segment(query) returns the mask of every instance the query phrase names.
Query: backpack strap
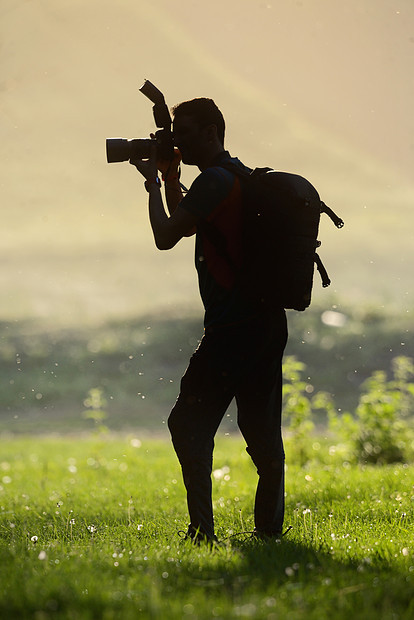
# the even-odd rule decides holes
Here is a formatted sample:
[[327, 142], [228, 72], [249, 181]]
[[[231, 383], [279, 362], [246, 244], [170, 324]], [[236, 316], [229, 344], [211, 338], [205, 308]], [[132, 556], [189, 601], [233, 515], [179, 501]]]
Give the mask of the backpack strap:
[[325, 288], [329, 286], [331, 282], [331, 281], [326, 270], [326, 269], [323, 264], [322, 261], [317, 253], [315, 253], [314, 260], [315, 263], [320, 274], [322, 282], [322, 286]]
[[321, 200], [320, 212], [322, 213], [326, 213], [330, 218], [333, 222], [337, 228], [341, 228], [344, 226], [344, 222], [340, 217], [335, 214], [333, 210], [329, 207], [322, 201]]

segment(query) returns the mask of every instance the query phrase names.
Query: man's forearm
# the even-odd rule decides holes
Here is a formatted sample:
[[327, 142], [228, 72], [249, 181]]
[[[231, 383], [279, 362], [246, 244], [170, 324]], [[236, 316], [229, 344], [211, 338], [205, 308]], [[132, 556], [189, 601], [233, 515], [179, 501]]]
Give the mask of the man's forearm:
[[[176, 210], [178, 206], [183, 198], [183, 194], [181, 186], [178, 177], [170, 178], [165, 181], [165, 194], [168, 211], [171, 216]], [[195, 225], [188, 230], [184, 232], [183, 236], [189, 237], [195, 234], [196, 230]]]
[[166, 234], [169, 218], [165, 210], [159, 185], [153, 184], [149, 188], [149, 214], [150, 222], [153, 233], [156, 246], [160, 249], [168, 249], [169, 245], [166, 239]]
[[178, 205], [174, 212], [169, 216], [165, 210], [159, 185], [154, 182], [146, 185], [149, 192], [149, 213], [150, 221], [153, 232], [155, 243], [158, 249], [163, 250], [170, 249], [175, 246], [177, 242], [185, 236], [189, 236], [195, 232], [197, 219], [190, 211], [183, 209]]
[[171, 215], [174, 212], [183, 197], [182, 189], [181, 188], [178, 177], [171, 179], [167, 178], [165, 182], [165, 194], [168, 211]]

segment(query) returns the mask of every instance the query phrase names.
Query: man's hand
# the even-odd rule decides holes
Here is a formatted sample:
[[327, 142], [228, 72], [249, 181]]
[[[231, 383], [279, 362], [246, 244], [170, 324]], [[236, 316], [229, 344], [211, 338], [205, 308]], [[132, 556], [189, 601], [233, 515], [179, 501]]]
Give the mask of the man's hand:
[[170, 160], [157, 159], [156, 156], [157, 152], [155, 138], [155, 134], [150, 134], [151, 139], [154, 140], [154, 144], [150, 150], [150, 155], [149, 159], [142, 159], [137, 157], [133, 157], [129, 160], [131, 164], [135, 166], [147, 180], [150, 179], [154, 179], [157, 175], [157, 169], [161, 172], [164, 180], [174, 179], [178, 179], [178, 171], [181, 161], [181, 154], [178, 148], [174, 148], [173, 158]]
[[[157, 147], [154, 139], [154, 144], [150, 147], [149, 159], [143, 159], [133, 156], [130, 161], [151, 185], [149, 190], [149, 210], [150, 220], [157, 248], [164, 250], [172, 248], [183, 237], [195, 234], [196, 218], [191, 213], [180, 207], [178, 203], [182, 197], [178, 179], [178, 167], [182, 157], [176, 148], [173, 159], [169, 162], [157, 161]], [[169, 181], [178, 186], [173, 192], [174, 199], [168, 200], [168, 192], [167, 198], [170, 217], [165, 211], [160, 190], [156, 191], [152, 189], [158, 176], [158, 169], [166, 174]], [[166, 184], [166, 192], [171, 191]]]
[[[162, 174], [163, 180], [174, 179], [178, 178], [178, 171], [181, 161], [181, 154], [178, 148], [174, 147], [173, 156], [171, 160], [157, 158], [157, 165], [158, 169]], [[151, 140], [156, 140], [156, 134], [151, 133], [150, 136]]]
[[178, 178], [178, 171], [181, 161], [181, 154], [178, 148], [174, 148], [174, 153], [172, 161], [166, 160], [158, 159], [157, 164], [158, 170], [162, 173], [164, 181], [165, 180]]
[[144, 176], [146, 180], [153, 180], [157, 178], [158, 174], [156, 154], [157, 154], [157, 150], [155, 140], [153, 145], [151, 145], [150, 150], [149, 159], [142, 159], [138, 157], [133, 157], [129, 160], [130, 164], [135, 166], [140, 173]]

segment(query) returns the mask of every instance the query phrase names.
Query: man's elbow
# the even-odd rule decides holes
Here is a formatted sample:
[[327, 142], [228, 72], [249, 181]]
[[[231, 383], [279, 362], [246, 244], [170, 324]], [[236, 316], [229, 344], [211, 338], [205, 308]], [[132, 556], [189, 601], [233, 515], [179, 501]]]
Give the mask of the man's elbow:
[[177, 241], [178, 240], [174, 240], [168, 236], [160, 235], [162, 236], [156, 236], [155, 239], [155, 244], [158, 250], [167, 250], [171, 249], [176, 245]]

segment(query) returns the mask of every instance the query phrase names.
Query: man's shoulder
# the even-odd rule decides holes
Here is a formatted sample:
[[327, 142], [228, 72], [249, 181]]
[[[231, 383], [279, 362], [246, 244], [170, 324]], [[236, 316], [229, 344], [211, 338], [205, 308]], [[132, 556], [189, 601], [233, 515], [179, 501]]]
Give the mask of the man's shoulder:
[[224, 168], [217, 166], [213, 166], [206, 169], [199, 174], [193, 182], [190, 188], [188, 195], [191, 195], [195, 197], [205, 193], [211, 197], [223, 198], [231, 189], [234, 182], [234, 174]]
[[249, 170], [238, 158], [232, 157], [224, 152], [223, 155], [212, 162], [211, 166], [207, 168], [198, 175], [192, 184], [189, 191], [180, 204], [182, 207], [203, 217], [230, 195], [235, 185], [237, 174], [237, 170], [244, 171]]
[[236, 157], [232, 157], [228, 156], [219, 160], [200, 174], [195, 181], [195, 186], [200, 185], [207, 189], [212, 188], [216, 189], [220, 192], [228, 192], [233, 188], [235, 177], [239, 174], [243, 176], [250, 173], [251, 169], [246, 166]]
[[218, 167], [222, 170], [224, 170], [228, 173], [234, 175], [239, 173], [243, 175], [252, 173], [252, 168], [245, 165], [240, 159], [236, 157], [232, 157], [228, 156], [217, 163], [217, 167]]
[[226, 155], [220, 158], [213, 162], [212, 167], [206, 170], [215, 170], [226, 171], [227, 174], [231, 174], [233, 175], [239, 173], [250, 173], [252, 169], [248, 167], [237, 157], [231, 157], [227, 152]]

